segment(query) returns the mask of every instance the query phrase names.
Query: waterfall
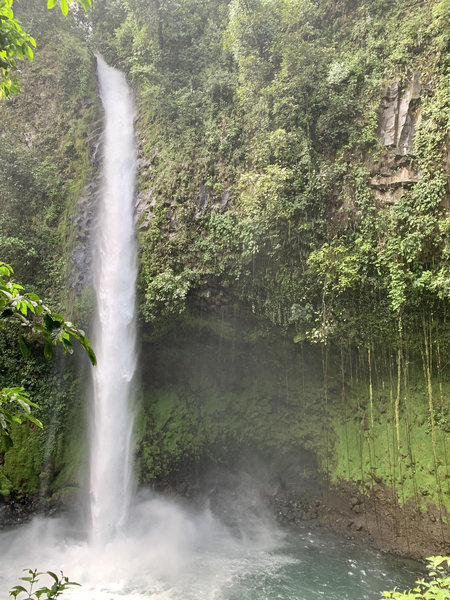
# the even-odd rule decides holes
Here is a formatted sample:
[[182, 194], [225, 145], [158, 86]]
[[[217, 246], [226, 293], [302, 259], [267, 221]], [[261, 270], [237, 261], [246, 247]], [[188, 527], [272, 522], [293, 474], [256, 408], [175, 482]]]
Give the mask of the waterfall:
[[135, 110], [131, 91], [123, 73], [107, 65], [101, 57], [97, 57], [100, 94], [104, 109], [103, 178], [94, 251], [94, 286], [96, 293], [97, 308], [93, 340], [99, 364], [93, 370], [93, 420], [91, 429], [90, 484], [90, 502], [92, 525], [92, 542], [99, 545], [107, 541], [125, 524], [132, 490], [132, 459], [131, 455], [133, 382], [136, 369], [135, 293], [137, 268], [134, 217], [136, 154], [134, 131]]
[[[99, 364], [93, 370], [93, 405], [90, 476], [90, 491], [92, 527], [90, 539], [81, 538], [78, 524], [64, 516], [49, 518], [38, 516], [25, 525], [0, 530], [0, 598], [5, 598], [25, 567], [63, 573], [83, 585], [68, 591], [72, 600], [220, 600], [264, 598], [268, 600], [340, 600], [344, 598], [374, 598], [395, 585], [409, 587], [421, 570], [398, 577], [400, 571], [393, 559], [364, 549], [357, 544], [305, 525], [288, 532], [279, 529], [261, 499], [262, 488], [255, 469], [255, 478], [240, 475], [242, 485], [237, 485], [228, 471], [213, 473], [215, 483], [201, 507], [185, 506], [177, 500], [143, 489], [130, 502], [133, 488], [132, 477], [133, 382], [137, 364], [135, 320], [136, 246], [134, 226], [134, 207], [136, 152], [133, 127], [134, 107], [131, 92], [123, 75], [98, 58], [98, 76], [105, 115], [103, 177], [96, 235], [94, 281], [97, 299], [97, 312], [93, 340]], [[41, 584], [53, 586], [53, 578], [42, 573]], [[215, 516], [210, 507], [215, 503], [224, 519]]]

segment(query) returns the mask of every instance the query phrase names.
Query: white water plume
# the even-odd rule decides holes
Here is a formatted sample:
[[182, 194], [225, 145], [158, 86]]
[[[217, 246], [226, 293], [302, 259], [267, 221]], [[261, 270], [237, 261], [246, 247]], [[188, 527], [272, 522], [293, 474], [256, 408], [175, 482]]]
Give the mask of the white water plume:
[[24, 566], [57, 572], [61, 569], [70, 579], [81, 583], [82, 587], [72, 589], [68, 597], [83, 600], [145, 600], [225, 600], [233, 586], [246, 576], [267, 576], [286, 565], [297, 561], [294, 557], [278, 553], [282, 537], [276, 527], [263, 521], [257, 536], [245, 531], [245, 522], [240, 530], [231, 530], [207, 509], [193, 510], [174, 500], [154, 495], [141, 495], [132, 504], [127, 523], [123, 530], [101, 546], [92, 544], [80, 537], [75, 526], [69, 524], [67, 520], [35, 518], [32, 523], [0, 535], [0, 598], [7, 597], [7, 589], [16, 583]]
[[[383, 555], [320, 530], [296, 529], [289, 535], [283, 535], [274, 523], [262, 517], [258, 526], [245, 520], [228, 527], [207, 508], [195, 510], [167, 497], [148, 495], [135, 498], [131, 507], [126, 527], [102, 546], [94, 546], [80, 537], [75, 527], [63, 519], [34, 519], [32, 523], [6, 533], [0, 533], [0, 598], [6, 598], [8, 588], [15, 584], [24, 566], [57, 572], [62, 569], [64, 574], [83, 585], [69, 591], [64, 597], [75, 600], [378, 600], [382, 591], [398, 585], [411, 585], [418, 574], [389, 555]], [[235, 498], [228, 510], [233, 511], [237, 502], [247, 500]]]
[[132, 409], [133, 380], [136, 368], [135, 295], [137, 267], [134, 222], [134, 209], [136, 154], [134, 131], [135, 110], [132, 95], [123, 73], [107, 65], [102, 58], [98, 57], [98, 75], [101, 98], [105, 114], [104, 137], [103, 180], [95, 244], [95, 269], [94, 284], [97, 302], [96, 324], [93, 340], [98, 362], [93, 371], [93, 420], [91, 429], [90, 494], [92, 529], [92, 542], [101, 544], [111, 538], [125, 523], [133, 487], [130, 450], [133, 424]]

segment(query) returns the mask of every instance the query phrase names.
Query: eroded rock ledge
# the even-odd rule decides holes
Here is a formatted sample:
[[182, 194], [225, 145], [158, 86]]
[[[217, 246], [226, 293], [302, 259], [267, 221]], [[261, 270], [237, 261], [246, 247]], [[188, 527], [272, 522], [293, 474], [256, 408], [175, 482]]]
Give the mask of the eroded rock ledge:
[[[381, 550], [403, 555], [413, 558], [422, 559], [432, 555], [447, 555], [450, 551], [450, 527], [448, 523], [449, 514], [444, 515], [435, 507], [429, 506], [425, 513], [420, 512], [411, 502], [407, 502], [404, 506], [400, 506], [395, 491], [380, 483], [375, 483], [369, 494], [361, 494], [359, 486], [349, 483], [343, 483], [338, 487], [332, 487], [326, 495], [319, 511], [319, 520], [321, 524], [332, 530], [352, 538], [367, 541]], [[447, 518], [447, 524], [442, 521]]]

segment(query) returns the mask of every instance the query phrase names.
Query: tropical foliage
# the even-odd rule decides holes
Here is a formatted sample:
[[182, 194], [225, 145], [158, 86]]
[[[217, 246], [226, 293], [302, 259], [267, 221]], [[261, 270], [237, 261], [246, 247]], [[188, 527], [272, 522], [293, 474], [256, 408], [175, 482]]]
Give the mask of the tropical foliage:
[[[25, 292], [23, 287], [11, 279], [13, 272], [12, 267], [0, 261], [0, 328], [6, 326], [18, 329], [18, 341], [23, 357], [27, 358], [30, 354], [33, 342], [43, 343], [44, 354], [46, 358], [51, 359], [58, 344], [62, 346], [65, 353], [73, 353], [72, 338], [78, 341], [87, 353], [92, 364], [96, 365], [96, 358], [89, 341], [83, 331], [79, 329], [59, 315], [53, 312], [42, 302], [37, 294], [30, 292]], [[12, 445], [11, 426], [15, 423], [20, 424], [27, 421], [42, 429], [42, 424], [31, 412], [31, 408], [38, 408], [36, 404], [32, 402], [23, 387], [10, 387], [0, 389], [0, 436], [8, 447]]]
[[[27, 574], [19, 579], [25, 583], [14, 586], [10, 591], [10, 596], [24, 600], [38, 600], [41, 598], [48, 600], [54, 600], [63, 594], [69, 588], [80, 584], [70, 581], [68, 577], [64, 576], [63, 571], [59, 576], [50, 571], [44, 572], [40, 572], [35, 569], [34, 570], [28, 569]], [[47, 575], [51, 578], [52, 582], [50, 586], [43, 586], [36, 589], [39, 579], [43, 575]]]
[[[19, 79], [16, 73], [18, 66], [18, 61], [26, 59], [32, 62], [34, 55], [33, 50], [36, 46], [36, 42], [34, 38], [25, 31], [23, 29], [19, 20], [15, 18], [13, 10], [13, 0], [0, 0], [0, 100], [3, 97], [8, 97], [21, 91], [21, 87]], [[48, 0], [47, 8], [52, 8], [56, 5], [59, 5], [62, 13], [67, 16], [70, 2], [66, 0]], [[86, 10], [91, 4], [91, 0], [74, 0]]]
[[13, 7], [13, 0], [0, 0], [0, 97], [5, 96], [7, 97], [20, 91], [20, 84], [18, 78], [14, 73], [17, 68], [17, 60], [22, 60], [26, 58], [33, 61], [33, 49], [36, 45], [35, 40], [23, 30], [18, 20], [14, 18]]
[[53, 355], [55, 349], [60, 342], [65, 353], [73, 353], [72, 338], [78, 341], [87, 353], [92, 364], [96, 365], [96, 358], [89, 341], [82, 330], [78, 329], [71, 323], [67, 321], [60, 315], [53, 312], [42, 302], [37, 294], [30, 292], [25, 292], [22, 286], [11, 279], [13, 272], [12, 267], [0, 261], [0, 324], [3, 328], [6, 323], [18, 325], [19, 334], [19, 343], [24, 359], [30, 355], [32, 340], [38, 340], [43, 342], [44, 354], [49, 360]]
[[43, 425], [31, 412], [31, 408], [39, 408], [36, 404], [32, 402], [22, 386], [13, 388], [4, 388], [0, 389], [0, 437], [4, 442], [7, 448], [13, 446], [13, 441], [11, 435], [11, 427], [14, 423], [21, 424], [25, 422], [29, 422], [42, 429]]
[[384, 592], [383, 598], [390, 598], [394, 600], [450, 600], [450, 558], [443, 556], [435, 556], [427, 559], [427, 565], [428, 577], [423, 579], [419, 579], [415, 588], [405, 592], [400, 592], [396, 590]]

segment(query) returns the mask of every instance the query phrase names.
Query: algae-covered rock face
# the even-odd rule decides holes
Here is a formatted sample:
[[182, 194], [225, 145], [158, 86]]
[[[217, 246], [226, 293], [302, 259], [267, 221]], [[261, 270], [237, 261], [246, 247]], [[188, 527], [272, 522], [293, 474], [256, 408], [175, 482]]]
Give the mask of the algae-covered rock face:
[[397, 383], [392, 373], [388, 355], [368, 355], [367, 350], [322, 350], [311, 344], [296, 344], [274, 332], [257, 334], [255, 319], [235, 309], [224, 309], [213, 314], [198, 314], [187, 317], [158, 339], [144, 341], [142, 355], [144, 396], [141, 412], [137, 420], [137, 469], [139, 481], [145, 485], [152, 484], [171, 492], [194, 496], [206, 491], [227, 489], [228, 472], [238, 481], [240, 476], [275, 508], [280, 519], [290, 521], [319, 516], [324, 523], [356, 537], [370, 536], [379, 546], [419, 556], [422, 549], [445, 551], [448, 528], [449, 477], [446, 460], [446, 440], [449, 432], [444, 399], [449, 384], [440, 381], [441, 399], [436, 398], [435, 429], [433, 437], [427, 404], [427, 386], [422, 377], [410, 377], [397, 406]]
[[[311, 360], [305, 366], [299, 349], [274, 335], [269, 341], [257, 338], [250, 322], [225, 310], [221, 314], [191, 317], [183, 321], [157, 341], [144, 343], [142, 361], [144, 375], [144, 395], [142, 413], [138, 419], [138, 471], [143, 482], [183, 476], [182, 470], [198, 461], [205, 465], [238, 465], [245, 455], [259, 457], [272, 464], [272, 477], [288, 478], [293, 488], [310, 476], [314, 481], [317, 468], [298, 460], [297, 475], [293, 474], [293, 455], [303, 456], [317, 448], [313, 428], [320, 430], [322, 417], [321, 392], [314, 383], [314, 378], [303, 379], [304, 370], [314, 371], [316, 367]], [[277, 466], [282, 456], [286, 457], [286, 474]], [[308, 420], [302, 406], [310, 408]]]
[[[87, 47], [83, 31], [73, 18], [47, 12], [46, 6], [26, 1], [14, 5], [15, 14], [38, 41], [33, 64], [22, 64], [20, 78], [24, 92], [0, 103], [0, 234], [1, 260], [13, 265], [16, 280], [35, 292], [54, 310], [84, 328], [89, 324], [91, 305], [88, 286], [89, 246], [88, 242], [92, 211], [90, 200], [93, 195], [99, 117], [94, 59]], [[78, 358], [70, 360], [58, 355], [52, 362], [45, 359], [40, 346], [36, 344], [30, 357], [24, 361], [17, 343], [17, 331], [0, 329], [0, 386], [23, 386], [39, 407], [35, 415], [45, 423], [44, 431], [16, 426], [14, 433], [14, 447], [9, 449], [0, 445], [0, 492], [7, 502], [9, 514], [23, 518], [23, 513], [46, 504], [56, 490], [61, 494], [67, 486], [78, 485], [85, 442], [85, 422], [82, 386], [77, 379]]]

